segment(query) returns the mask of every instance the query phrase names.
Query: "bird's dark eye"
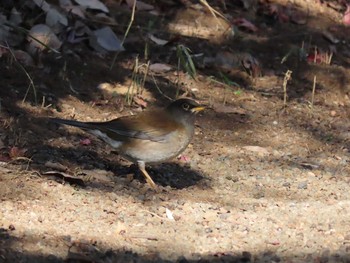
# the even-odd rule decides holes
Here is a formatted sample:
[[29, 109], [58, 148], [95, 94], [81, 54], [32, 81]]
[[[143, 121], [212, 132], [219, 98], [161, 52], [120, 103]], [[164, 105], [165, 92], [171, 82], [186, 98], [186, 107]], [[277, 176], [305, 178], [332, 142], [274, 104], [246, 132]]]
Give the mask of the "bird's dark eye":
[[189, 111], [190, 105], [186, 103], [185, 103], [182, 104], [183, 109], [187, 111], [188, 109]]

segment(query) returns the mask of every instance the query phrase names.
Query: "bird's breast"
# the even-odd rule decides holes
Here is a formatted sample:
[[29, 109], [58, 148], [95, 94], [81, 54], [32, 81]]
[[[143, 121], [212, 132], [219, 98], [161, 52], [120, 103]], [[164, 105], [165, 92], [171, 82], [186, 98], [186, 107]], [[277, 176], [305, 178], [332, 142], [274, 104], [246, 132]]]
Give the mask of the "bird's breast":
[[156, 141], [137, 139], [130, 139], [129, 141], [122, 144], [119, 149], [120, 154], [131, 161], [135, 162], [138, 161], [143, 161], [147, 163], [155, 163], [165, 161], [173, 158], [177, 156], [186, 149], [191, 140], [193, 136], [193, 128], [188, 128], [186, 129], [178, 130], [170, 133], [164, 137], [164, 140], [158, 142]]

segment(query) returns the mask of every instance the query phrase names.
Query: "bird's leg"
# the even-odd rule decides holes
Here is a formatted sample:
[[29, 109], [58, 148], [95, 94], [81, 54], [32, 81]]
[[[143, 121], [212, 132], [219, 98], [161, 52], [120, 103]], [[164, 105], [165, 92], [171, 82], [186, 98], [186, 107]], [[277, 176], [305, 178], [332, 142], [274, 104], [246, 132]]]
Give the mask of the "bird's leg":
[[141, 161], [137, 161], [138, 166], [140, 170], [143, 174], [148, 184], [154, 189], [156, 188], [156, 185], [148, 173], [145, 168], [145, 162]]

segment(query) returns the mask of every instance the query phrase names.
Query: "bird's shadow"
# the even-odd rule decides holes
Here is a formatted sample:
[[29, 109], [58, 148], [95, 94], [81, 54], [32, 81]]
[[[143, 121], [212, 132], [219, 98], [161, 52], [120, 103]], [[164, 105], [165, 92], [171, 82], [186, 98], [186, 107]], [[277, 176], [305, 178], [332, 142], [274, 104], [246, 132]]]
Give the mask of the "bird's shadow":
[[[182, 189], [190, 187], [196, 185], [200, 181], [202, 181], [205, 177], [199, 172], [191, 168], [186, 165], [182, 165], [177, 163], [163, 163], [161, 164], [147, 166], [146, 168], [149, 174], [156, 184], [166, 187], [169, 186], [175, 189]], [[131, 166], [132, 171], [135, 175], [135, 179], [142, 181], [145, 181], [143, 176], [141, 172], [135, 164]]]
[[[43, 145], [33, 148], [32, 157], [32, 168], [36, 168], [42, 172], [49, 170], [45, 165], [48, 162], [64, 163], [67, 167], [71, 167], [67, 173], [74, 173], [77, 167], [83, 170], [90, 170], [93, 174], [95, 169], [108, 171], [112, 173], [114, 178], [125, 178], [129, 175], [132, 175], [133, 180], [140, 181], [141, 185], [146, 184], [145, 178], [139, 169], [137, 165], [128, 162], [122, 159], [113, 151], [109, 154], [102, 155], [91, 149], [85, 149], [84, 147], [68, 148], [59, 148], [47, 145]], [[152, 165], [151, 166], [147, 165], [146, 169], [156, 184], [164, 187], [168, 186], [175, 189], [181, 189], [190, 187], [195, 185], [200, 181], [201, 181], [206, 177], [200, 172], [191, 168], [186, 164], [176, 163], [164, 163]], [[97, 186], [95, 183], [90, 186]], [[100, 187], [104, 188], [101, 184]]]

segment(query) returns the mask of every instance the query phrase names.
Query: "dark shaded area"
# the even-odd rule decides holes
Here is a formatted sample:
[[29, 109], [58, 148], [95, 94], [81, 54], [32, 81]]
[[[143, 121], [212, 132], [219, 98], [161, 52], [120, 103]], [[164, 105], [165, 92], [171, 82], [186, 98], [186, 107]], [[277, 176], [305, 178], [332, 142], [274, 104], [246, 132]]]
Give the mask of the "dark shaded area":
[[[304, 74], [314, 69], [323, 70], [329, 74], [330, 69], [337, 74], [336, 79], [347, 80], [347, 76], [338, 69], [332, 69], [325, 65], [313, 65], [300, 58], [299, 52], [303, 42], [311, 47], [315, 45], [321, 49], [328, 50], [329, 44], [322, 35], [322, 31], [303, 25], [296, 25], [291, 22], [281, 23], [275, 17], [264, 14], [257, 5], [258, 9], [254, 15], [239, 4], [227, 3], [225, 12], [230, 13], [231, 9], [243, 17], [249, 18], [262, 29], [252, 34], [238, 31], [233, 39], [220, 44], [193, 37], [181, 37], [175, 42], [167, 46], [158, 46], [146, 39], [147, 31], [156, 33], [165, 38], [171, 38], [172, 34], [167, 31], [167, 25], [175, 19], [177, 14], [183, 12], [187, 9], [181, 4], [168, 6], [162, 2], [158, 4], [161, 9], [167, 10], [167, 15], [156, 17], [144, 12], [138, 12], [129, 36], [140, 35], [148, 45], [150, 57], [153, 63], [157, 62], [168, 63], [177, 68], [177, 58], [175, 48], [178, 43], [189, 47], [194, 53], [203, 52], [207, 55], [214, 55], [221, 51], [228, 50], [233, 53], [248, 52], [261, 61], [264, 72], [272, 70], [281, 76], [289, 69], [293, 71], [293, 79], [288, 90], [290, 99], [303, 97], [312, 85], [311, 78], [307, 78]], [[108, 55], [103, 58], [94, 55], [84, 42], [74, 46], [66, 44], [63, 48], [62, 54], [43, 54], [42, 63], [45, 69], [32, 68], [26, 69], [36, 85], [37, 93], [35, 100], [33, 90], [29, 90], [27, 101], [40, 104], [45, 96], [46, 102], [59, 110], [59, 99], [69, 96], [74, 96], [85, 102], [94, 102], [101, 96], [95, 87], [102, 82], [122, 82], [132, 74], [132, 64], [134, 59], [145, 52], [145, 42], [141, 41], [125, 42], [127, 52], [119, 54], [117, 61], [112, 70], [110, 70], [113, 55]], [[1, 76], [6, 82], [8, 88], [0, 91], [3, 100], [11, 102], [20, 101], [24, 98], [28, 87], [28, 79], [24, 72], [10, 59], [2, 59]], [[123, 35], [130, 18], [130, 10], [120, 9], [111, 10], [111, 15], [117, 17], [120, 24], [126, 26], [113, 28], [118, 34]], [[161, 76], [156, 76], [158, 85], [165, 94], [173, 98], [177, 91], [178, 85]], [[242, 74], [228, 70], [225, 74], [240, 85], [243, 89], [251, 87], [252, 79], [247, 76], [241, 78]], [[217, 68], [205, 68], [199, 70], [201, 74], [208, 77], [213, 75], [220, 79], [220, 75]], [[157, 99], [162, 97], [150, 78], [146, 83], [147, 90], [151, 91]], [[344, 57], [335, 55], [332, 63], [348, 66], [348, 60]], [[342, 35], [336, 37], [347, 39], [348, 28], [339, 26], [337, 33]], [[303, 16], [310, 17], [307, 11], [295, 6], [294, 8]], [[216, 1], [211, 1], [212, 6], [219, 10], [223, 7]], [[346, 47], [341, 45], [337, 48], [340, 54], [346, 51]], [[283, 57], [287, 58], [285, 63], [280, 64]], [[12, 107], [8, 105], [4, 105], [11, 111]], [[141, 62], [148, 60], [140, 57]], [[328, 89], [320, 84], [321, 89]], [[187, 92], [182, 87], [180, 92]], [[13, 79], [14, 75], [19, 76]], [[275, 95], [280, 97], [280, 93]]]
[[[290, 99], [302, 97], [313, 82], [303, 77], [301, 73], [312, 70], [315, 66], [301, 60], [298, 52], [303, 42], [316, 45], [320, 48], [328, 49], [328, 44], [324, 39], [321, 31], [302, 25], [298, 25], [291, 23], [282, 23], [272, 16], [268, 16], [258, 9], [252, 20], [263, 29], [253, 34], [249, 34], [238, 30], [233, 40], [218, 44], [202, 39], [187, 37], [182, 37], [176, 42], [168, 46], [158, 46], [147, 40], [150, 56], [153, 62], [165, 62], [177, 67], [177, 59], [174, 47], [178, 44], [183, 44], [189, 47], [194, 53], [203, 52], [213, 56], [220, 51], [229, 50], [234, 53], [241, 52], [247, 52], [261, 60], [264, 71], [275, 70], [277, 74], [282, 74], [288, 69], [294, 70], [293, 79], [288, 90]], [[144, 53], [145, 42], [141, 41], [128, 43], [128, 40], [125, 44], [127, 52], [119, 55], [117, 62], [113, 69], [109, 70], [112, 59], [112, 54], [102, 59], [94, 55], [89, 55], [93, 52], [86, 46], [86, 42], [76, 46], [67, 45], [63, 47], [62, 55], [44, 55], [42, 63], [46, 69], [28, 69], [30, 75], [34, 76], [37, 92], [37, 98], [39, 105], [44, 95], [46, 97], [46, 101], [59, 109], [58, 99], [71, 95], [75, 96], [80, 100], [88, 102], [94, 101], [100, 96], [95, 87], [102, 82], [121, 82], [132, 75], [132, 63], [136, 56]], [[171, 38], [171, 34], [166, 30], [168, 24], [180, 13], [185, 11], [184, 6], [180, 4], [176, 6], [159, 3], [160, 7], [167, 10], [167, 16], [156, 17], [143, 12], [138, 12], [135, 18], [134, 25], [131, 29], [130, 36], [137, 35], [145, 36], [148, 31], [155, 32], [166, 38]], [[1, 68], [1, 76], [9, 81], [9, 90], [5, 91], [1, 91], [3, 99], [7, 101], [9, 91], [13, 96], [9, 97], [10, 101], [22, 100], [26, 91], [28, 81], [24, 73], [13, 63], [9, 66], [8, 61], [4, 61], [6, 66]], [[161, 76], [156, 76], [157, 81], [162, 91], [173, 98], [178, 87]], [[120, 9], [112, 10], [111, 14], [116, 17], [121, 25], [127, 25], [130, 17], [130, 10]], [[224, 73], [240, 84], [242, 88], [249, 88], [251, 81], [249, 77], [241, 78], [239, 74], [229, 71]], [[240, 5], [228, 3], [226, 12], [239, 9], [239, 16], [248, 18], [253, 15]], [[146, 84], [147, 89], [154, 93], [154, 97], [161, 97], [151, 78]], [[199, 71], [205, 76], [213, 75], [220, 78], [217, 69], [206, 68]], [[305, 10], [295, 7], [305, 18], [310, 16]], [[340, 57], [334, 56], [334, 63], [347, 63]], [[119, 34], [123, 34], [126, 28], [118, 27], [113, 29]], [[222, 6], [216, 1], [212, 1], [212, 6], [220, 10]], [[345, 37], [349, 29], [345, 27], [338, 31]], [[33, 91], [29, 91], [28, 100], [34, 103]], [[282, 64], [279, 61], [289, 53], [286, 63]], [[14, 70], [19, 77], [13, 80]], [[74, 50], [74, 54], [68, 54], [70, 49]], [[342, 53], [342, 46], [340, 46], [338, 52]], [[71, 88], [79, 93], [74, 93]], [[347, 79], [345, 75], [341, 77]], [[327, 70], [327, 66], [323, 67]]]
[[123, 263], [130, 262], [145, 263], [150, 262], [169, 263], [173, 262], [180, 263], [238, 263], [261, 262], [281, 262], [297, 260], [306, 260], [303, 262], [326, 262], [334, 260], [334, 262], [345, 263], [350, 261], [350, 256], [344, 251], [340, 251], [331, 254], [326, 252], [303, 255], [298, 255], [297, 252], [282, 259], [277, 253], [268, 250], [255, 254], [245, 251], [240, 251], [223, 253], [199, 255], [201, 254], [192, 255], [194, 259], [188, 259], [181, 257], [173, 261], [161, 259], [156, 253], [145, 255], [139, 254], [126, 249], [120, 249], [106, 248], [104, 245], [82, 240], [71, 241], [69, 236], [53, 237], [26, 236], [26, 240], [21, 241], [22, 245], [36, 242], [40, 242], [48, 244], [56, 244], [56, 254], [47, 254], [40, 252], [34, 253], [21, 249], [19, 244], [15, 244], [17, 239], [7, 229], [0, 229], [0, 263], [8, 263], [13, 262], [30, 263], [34, 262], [39, 263], [57, 263], [61, 262], [74, 263], [92, 262], [105, 263]]
[[[89, 150], [82, 146], [75, 148], [61, 149], [48, 146], [42, 146], [41, 148], [33, 149], [30, 153], [34, 162], [32, 168], [44, 172], [51, 169], [44, 166], [45, 162], [50, 161], [61, 163], [65, 163], [68, 167], [72, 167], [72, 172], [77, 165], [82, 169], [101, 169], [112, 172], [117, 177], [125, 177], [129, 174], [134, 174], [135, 179], [146, 183], [142, 174], [136, 165], [131, 165], [127, 162], [119, 158], [116, 153], [100, 155], [95, 150]], [[202, 172], [197, 171], [185, 166], [174, 163], [164, 163], [157, 165], [147, 166], [147, 170], [156, 183], [163, 186], [169, 186], [176, 189], [186, 188], [196, 184], [196, 183], [204, 178]]]

